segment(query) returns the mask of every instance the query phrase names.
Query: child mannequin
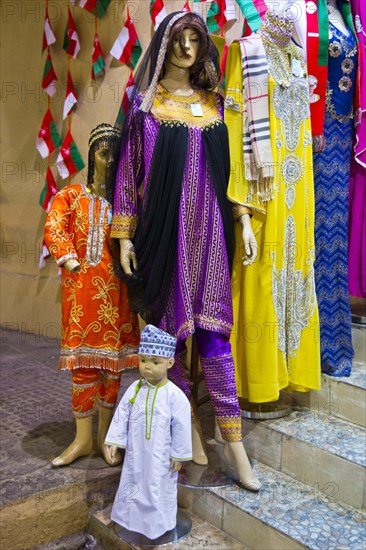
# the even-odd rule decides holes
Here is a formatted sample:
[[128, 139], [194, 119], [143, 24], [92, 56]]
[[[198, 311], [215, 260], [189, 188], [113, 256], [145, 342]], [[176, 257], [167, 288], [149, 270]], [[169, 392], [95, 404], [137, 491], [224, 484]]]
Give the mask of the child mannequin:
[[190, 404], [183, 392], [174, 384], [168, 380], [167, 371], [173, 366], [176, 343], [176, 339], [167, 333], [151, 325], [147, 325], [142, 332], [139, 350], [140, 365], [139, 369], [142, 377], [128, 388], [119, 404], [106, 437], [106, 444], [126, 449], [124, 463], [120, 483], [113, 505], [111, 519], [128, 530], [140, 533], [154, 540], [175, 527], [177, 511], [177, 479], [182, 461], [189, 461], [192, 457]]
[[112, 449], [104, 445], [105, 436], [113, 415], [113, 411], [118, 395], [121, 373], [124, 368], [138, 365], [137, 348], [139, 337], [137, 316], [130, 312], [125, 285], [114, 275], [110, 236], [111, 205], [109, 201], [113, 191], [110, 185], [114, 178], [119, 131], [108, 124], [101, 124], [92, 131], [89, 140], [88, 185], [75, 184], [64, 187], [55, 197], [45, 225], [45, 243], [61, 271], [62, 342], [59, 369], [72, 371], [72, 408], [76, 423], [76, 436], [73, 442], [58, 456], [52, 460], [52, 466], [64, 466], [83, 456], [89, 455], [93, 450], [92, 415], [99, 411], [98, 447], [106, 462], [111, 465], [117, 464], [122, 458]]

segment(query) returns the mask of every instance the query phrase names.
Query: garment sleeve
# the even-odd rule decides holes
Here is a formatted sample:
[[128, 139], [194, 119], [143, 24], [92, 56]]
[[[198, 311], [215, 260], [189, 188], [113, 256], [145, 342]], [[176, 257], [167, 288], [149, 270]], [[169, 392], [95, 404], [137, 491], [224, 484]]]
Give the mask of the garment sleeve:
[[178, 461], [188, 461], [192, 459], [192, 445], [191, 422], [191, 409], [190, 404], [186, 396], [180, 391], [172, 395], [171, 408], [171, 440], [170, 459]]
[[78, 191], [66, 186], [63, 190], [56, 194], [46, 220], [44, 232], [44, 241], [51, 255], [59, 266], [71, 259], [79, 259], [73, 243], [70, 228], [71, 203], [78, 197]]
[[138, 109], [142, 99], [136, 95], [127, 119], [117, 172], [114, 196], [114, 200], [113, 215], [111, 233], [111, 238], [133, 238], [137, 224], [138, 190], [144, 178], [143, 120], [144, 114]]
[[244, 118], [246, 115], [245, 106], [243, 103], [243, 84], [242, 65], [240, 47], [239, 42], [234, 42], [229, 46], [226, 69], [226, 93], [224, 115], [225, 122], [228, 127], [230, 155], [230, 175], [227, 195], [229, 200], [234, 203], [233, 215], [236, 220], [243, 214], [247, 213], [255, 215], [254, 211], [263, 214], [266, 212], [265, 206], [254, 202], [249, 189], [249, 185], [245, 175], [244, 157], [243, 148], [243, 132]]
[[135, 405], [129, 403], [129, 401], [133, 396], [135, 392], [135, 388], [138, 382], [138, 380], [129, 386], [122, 398], [116, 410], [107, 433], [105, 441], [105, 444], [112, 445], [124, 448], [127, 446], [129, 423], [132, 409]]

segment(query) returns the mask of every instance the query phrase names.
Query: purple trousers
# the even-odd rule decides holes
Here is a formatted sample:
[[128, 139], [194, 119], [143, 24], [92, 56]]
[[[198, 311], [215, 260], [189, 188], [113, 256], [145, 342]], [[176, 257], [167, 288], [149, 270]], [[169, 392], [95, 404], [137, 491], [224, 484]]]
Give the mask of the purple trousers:
[[[214, 409], [216, 418], [224, 440], [231, 441], [242, 441], [241, 426], [241, 412], [238, 401], [233, 360], [229, 338], [222, 334], [196, 327], [195, 334], [202, 369], [206, 384]], [[189, 399], [191, 398], [192, 381], [190, 380], [186, 362], [186, 340], [178, 340], [176, 350], [174, 366], [169, 370], [169, 379], [182, 390]]]

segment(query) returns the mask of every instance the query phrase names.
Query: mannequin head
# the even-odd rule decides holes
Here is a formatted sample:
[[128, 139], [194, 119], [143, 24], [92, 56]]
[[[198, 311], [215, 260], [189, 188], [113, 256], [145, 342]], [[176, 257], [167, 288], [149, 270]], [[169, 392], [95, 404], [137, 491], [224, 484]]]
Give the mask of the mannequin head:
[[114, 191], [109, 189], [114, 179], [118, 156], [118, 151], [120, 135], [120, 131], [109, 124], [104, 123], [99, 125], [91, 131], [89, 139], [88, 168], [88, 174], [87, 181], [90, 186], [97, 183], [107, 190], [108, 195]]
[[[188, 12], [175, 22], [170, 31], [163, 65], [159, 80], [163, 78], [169, 68], [169, 64], [189, 71], [189, 78], [192, 86], [208, 89], [213, 88], [216, 84], [213, 80], [213, 74], [218, 68], [216, 61], [216, 55], [215, 48], [209, 37], [207, 26], [201, 17], [197, 14]], [[212, 65], [211, 59], [215, 63]]]
[[172, 367], [174, 363], [174, 357], [176, 345], [176, 338], [152, 325], [148, 325], [142, 330], [141, 335], [139, 349], [139, 360], [140, 358], [139, 368], [141, 376], [154, 386], [168, 381], [167, 374], [168, 369]]
[[141, 376], [147, 380], [150, 384], [155, 385], [162, 384], [168, 380], [167, 371], [173, 366], [174, 362], [174, 358], [169, 358], [158, 356], [151, 356], [147, 355], [139, 354], [139, 369]]

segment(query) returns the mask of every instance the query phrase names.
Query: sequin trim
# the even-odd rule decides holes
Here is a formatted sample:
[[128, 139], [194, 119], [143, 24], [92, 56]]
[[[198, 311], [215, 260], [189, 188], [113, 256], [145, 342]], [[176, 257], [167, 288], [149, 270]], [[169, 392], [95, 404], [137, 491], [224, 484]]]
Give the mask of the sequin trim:
[[78, 260], [78, 258], [77, 254], [73, 253], [69, 253], [71, 254], [67, 254], [56, 260], [56, 264], [59, 266], [60, 266], [70, 259], [74, 259]]
[[[94, 196], [88, 192], [85, 186], [82, 187], [89, 198], [89, 223], [86, 253], [85, 259], [91, 266], [95, 266], [99, 264], [101, 260], [103, 251], [104, 231], [104, 223], [106, 211], [111, 207], [105, 198]], [[95, 213], [97, 202], [100, 202], [99, 217], [95, 220]]]
[[307, 327], [315, 309], [316, 303], [314, 271], [312, 266], [304, 278], [302, 270], [295, 270], [295, 262], [298, 251], [296, 241], [296, 229], [294, 217], [291, 215], [287, 217], [285, 233], [284, 258], [284, 268], [276, 270], [276, 252], [272, 253], [273, 260], [272, 277], [272, 290], [275, 308], [278, 324], [278, 348], [285, 354], [286, 359], [291, 356], [295, 356], [296, 352], [299, 348], [302, 331]]

